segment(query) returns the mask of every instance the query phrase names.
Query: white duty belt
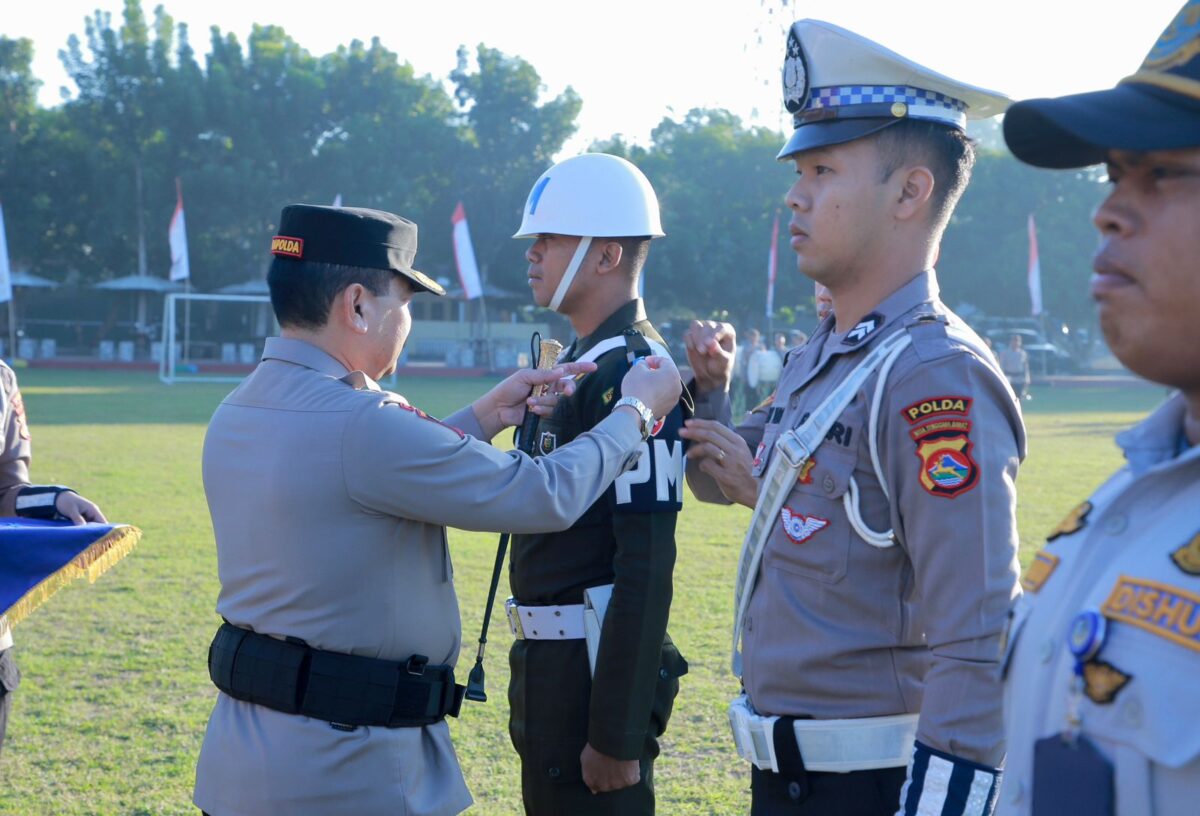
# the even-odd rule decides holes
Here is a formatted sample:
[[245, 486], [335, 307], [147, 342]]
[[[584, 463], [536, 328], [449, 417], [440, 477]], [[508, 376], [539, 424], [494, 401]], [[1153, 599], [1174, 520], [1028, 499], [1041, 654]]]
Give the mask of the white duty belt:
[[512, 633], [517, 639], [536, 640], [580, 640], [585, 638], [584, 613], [584, 604], [536, 606], [524, 606], [517, 603], [512, 597], [506, 601], [505, 608]]
[[801, 428], [788, 430], [780, 435], [775, 443], [772, 461], [760, 492], [740, 554], [735, 591], [735, 617], [732, 642], [732, 670], [736, 677], [742, 677], [742, 659], [740, 644], [745, 616], [763, 552], [781, 508], [794, 487], [800, 471], [826, 436], [833, 425], [876, 369], [890, 365], [912, 341], [907, 331], [898, 331], [881, 340], [817, 408]]
[[[794, 721], [794, 734], [805, 769], [810, 771], [843, 773], [854, 771], [907, 766], [912, 753], [917, 730], [919, 714], [905, 714], [873, 718]], [[774, 729], [779, 717], [758, 715], [753, 709], [744, 693], [732, 702], [729, 709], [730, 722], [739, 755], [763, 771], [780, 772], [774, 741]]]

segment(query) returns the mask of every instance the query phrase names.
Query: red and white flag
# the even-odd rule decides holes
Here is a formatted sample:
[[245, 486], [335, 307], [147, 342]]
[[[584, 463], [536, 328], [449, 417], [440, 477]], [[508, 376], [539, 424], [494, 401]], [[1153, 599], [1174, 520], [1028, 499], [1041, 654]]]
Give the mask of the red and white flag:
[[452, 216], [453, 232], [453, 244], [459, 279], [464, 293], [464, 300], [476, 299], [483, 294], [481, 281], [464, 208], [462, 202], [458, 203]]
[[766, 302], [766, 316], [769, 320], [773, 315], [774, 291], [777, 273], [778, 240], [779, 236], [779, 212], [777, 211], [775, 216], [768, 259], [768, 282]]
[[1028, 218], [1029, 255], [1027, 278], [1031, 302], [1031, 315], [1038, 316], [1043, 312], [1041, 276], [1035, 224], [1032, 212]]
[[13, 294], [11, 278], [11, 272], [4, 223], [2, 206], [0, 206], [0, 302], [6, 302], [12, 300]]
[[168, 235], [171, 257], [171, 264], [169, 276], [170, 281], [187, 280], [190, 276], [185, 220], [180, 181], [176, 178], [177, 194], [177, 204], [169, 226]]

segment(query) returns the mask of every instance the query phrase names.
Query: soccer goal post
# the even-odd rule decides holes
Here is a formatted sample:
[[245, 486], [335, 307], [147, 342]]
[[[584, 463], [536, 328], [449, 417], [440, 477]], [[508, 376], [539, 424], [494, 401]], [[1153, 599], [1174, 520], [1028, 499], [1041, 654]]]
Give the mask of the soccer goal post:
[[[244, 379], [244, 372], [237, 369], [255, 365], [261, 350], [261, 337], [274, 332], [275, 326], [268, 295], [211, 294], [185, 292], [167, 294], [164, 300], [162, 343], [159, 359], [159, 375], [162, 382], [168, 384], [183, 382], [234, 383]], [[238, 306], [225, 306], [221, 304], [242, 304]]]

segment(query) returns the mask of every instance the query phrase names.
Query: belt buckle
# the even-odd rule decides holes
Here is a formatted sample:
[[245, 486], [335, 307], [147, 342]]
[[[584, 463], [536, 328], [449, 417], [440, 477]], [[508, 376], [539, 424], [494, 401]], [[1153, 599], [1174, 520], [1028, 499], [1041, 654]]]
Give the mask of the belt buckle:
[[505, 610], [509, 623], [511, 631], [515, 638], [519, 640], [525, 639], [523, 628], [519, 616], [519, 606], [517, 602], [512, 596], [505, 600]]
[[803, 446], [794, 430], [789, 430], [776, 441], [775, 448], [786, 461], [791, 468], [799, 469], [811, 456], [811, 452]]

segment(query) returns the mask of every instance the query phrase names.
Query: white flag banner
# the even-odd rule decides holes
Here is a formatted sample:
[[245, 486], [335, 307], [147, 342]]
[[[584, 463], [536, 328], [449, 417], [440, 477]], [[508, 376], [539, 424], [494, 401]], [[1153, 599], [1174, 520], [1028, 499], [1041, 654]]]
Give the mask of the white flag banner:
[[177, 204], [169, 226], [168, 234], [171, 257], [171, 264], [169, 277], [171, 281], [187, 280], [190, 276], [185, 220], [181, 189], [177, 178]]
[[452, 216], [453, 232], [453, 244], [460, 283], [464, 292], [464, 300], [471, 300], [482, 296], [483, 292], [478, 268], [463, 204], [459, 201]]
[[13, 295], [10, 264], [7, 245], [2, 206], [0, 206], [0, 302], [7, 302], [12, 300]]
[[1028, 218], [1029, 258], [1028, 267], [1028, 285], [1031, 302], [1031, 313], [1034, 317], [1041, 315], [1043, 310], [1041, 276], [1035, 224], [1032, 212]]

